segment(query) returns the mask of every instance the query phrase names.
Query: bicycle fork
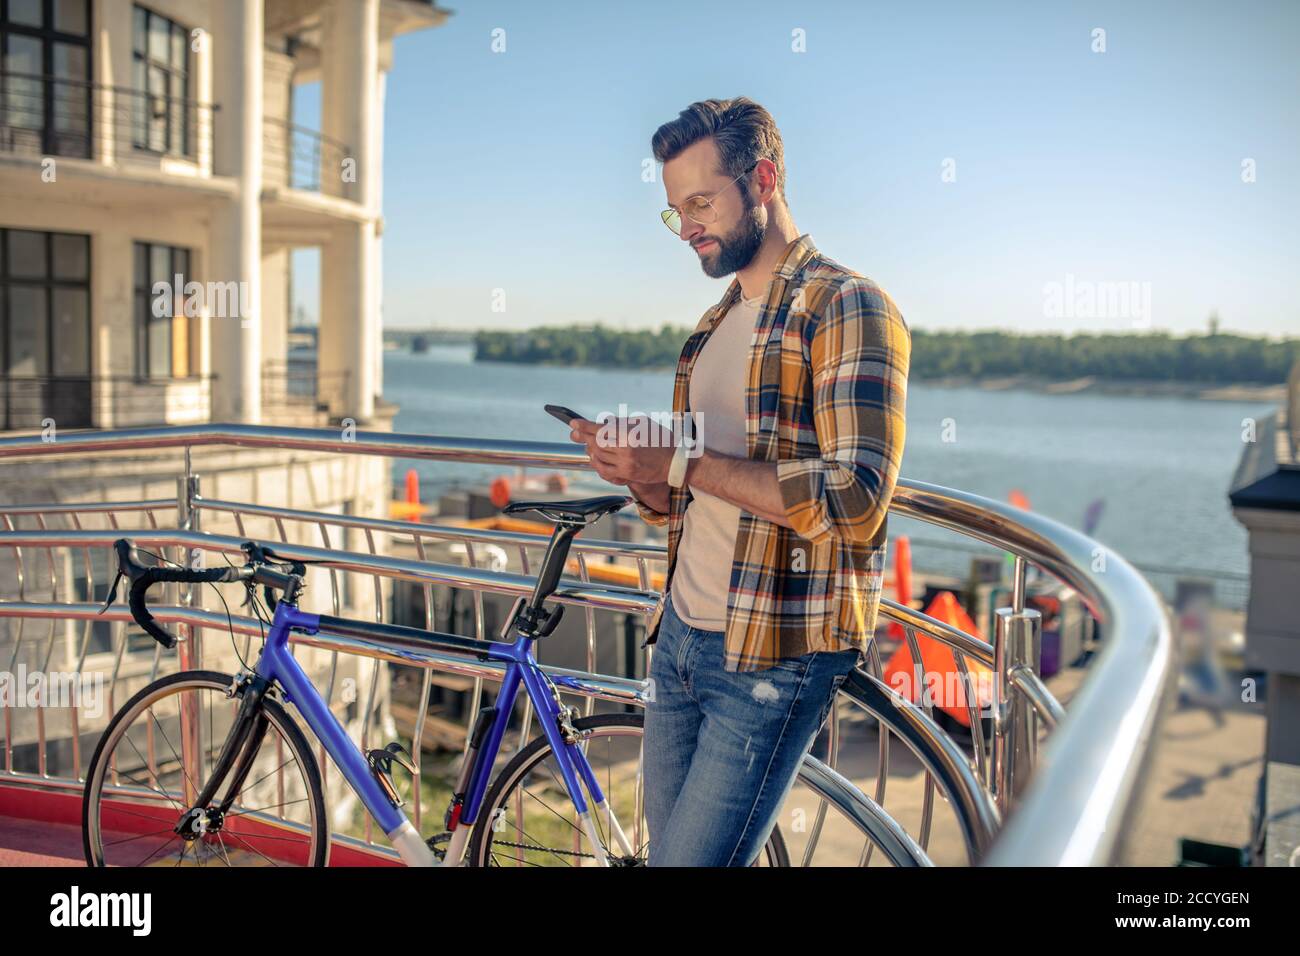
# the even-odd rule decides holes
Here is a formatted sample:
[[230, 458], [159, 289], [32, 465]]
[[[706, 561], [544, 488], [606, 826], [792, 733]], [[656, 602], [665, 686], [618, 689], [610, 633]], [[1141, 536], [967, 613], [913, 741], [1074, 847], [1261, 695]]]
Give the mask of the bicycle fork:
[[[596, 827], [593, 811], [601, 813], [607, 822], [607, 828], [623, 854], [630, 856], [635, 852], [613, 812], [581, 745], [581, 732], [574, 729], [572, 722], [573, 709], [564, 706], [555, 687], [535, 665], [514, 659], [507, 669], [495, 704], [479, 711], [446, 817], [446, 824], [451, 834], [444, 865], [460, 865], [469, 835], [476, 823], [493, 765], [509, 723], [518, 689], [522, 682], [539, 716], [539, 722], [559, 766], [561, 777], [579, 818], [580, 824], [599, 866], [609, 866], [609, 859]], [[496, 821], [488, 820], [482, 823], [491, 827]]]

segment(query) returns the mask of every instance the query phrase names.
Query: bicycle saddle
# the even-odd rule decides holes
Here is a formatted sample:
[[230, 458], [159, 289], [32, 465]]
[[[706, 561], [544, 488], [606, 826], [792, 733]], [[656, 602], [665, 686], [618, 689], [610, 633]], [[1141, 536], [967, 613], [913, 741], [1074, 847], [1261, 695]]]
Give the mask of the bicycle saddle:
[[606, 514], [620, 510], [632, 501], [630, 497], [622, 495], [607, 495], [581, 499], [559, 500], [541, 500], [512, 502], [503, 510], [502, 514], [514, 514], [527, 511], [536, 511], [553, 521], [566, 521], [588, 523], [596, 520]]

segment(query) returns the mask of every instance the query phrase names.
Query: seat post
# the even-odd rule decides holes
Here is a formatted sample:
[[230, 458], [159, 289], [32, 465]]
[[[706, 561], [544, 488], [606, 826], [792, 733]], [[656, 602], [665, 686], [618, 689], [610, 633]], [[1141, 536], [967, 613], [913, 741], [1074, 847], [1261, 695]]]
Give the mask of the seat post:
[[535, 612], [540, 611], [543, 602], [554, 590], [561, 578], [572, 540], [583, 524], [576, 524], [561, 520], [555, 523], [548, 545], [544, 564], [538, 576], [529, 605], [530, 609]]

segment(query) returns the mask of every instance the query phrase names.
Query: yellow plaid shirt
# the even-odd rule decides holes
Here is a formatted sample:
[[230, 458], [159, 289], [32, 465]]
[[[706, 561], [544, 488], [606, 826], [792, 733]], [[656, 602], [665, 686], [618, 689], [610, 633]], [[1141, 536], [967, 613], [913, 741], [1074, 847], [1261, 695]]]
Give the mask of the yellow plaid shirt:
[[[767, 669], [779, 659], [824, 650], [866, 649], [875, 627], [882, 588], [887, 540], [887, 511], [900, 470], [905, 438], [905, 398], [910, 356], [910, 331], [890, 297], [871, 280], [823, 256], [806, 233], [789, 244], [774, 274], [751, 341], [745, 402], [747, 458], [775, 462], [782, 497], [793, 531], [741, 509], [727, 601], [724, 662], [728, 671]], [[694, 363], [716, 324], [740, 296], [740, 281], [733, 279], [721, 300], [706, 312], [684, 346], [676, 369], [673, 408], [677, 422], [688, 412], [689, 383]], [[671, 584], [686, 509], [693, 497], [689, 488], [672, 488], [667, 515], [635, 499], [644, 520], [668, 527], [666, 586], [649, 620], [646, 644], [654, 644]]]

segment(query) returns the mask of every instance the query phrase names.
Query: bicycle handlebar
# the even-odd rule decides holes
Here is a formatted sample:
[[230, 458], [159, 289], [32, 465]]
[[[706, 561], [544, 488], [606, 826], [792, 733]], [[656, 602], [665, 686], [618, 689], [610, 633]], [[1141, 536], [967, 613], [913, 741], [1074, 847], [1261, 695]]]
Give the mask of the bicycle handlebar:
[[267, 567], [264, 563], [272, 552], [249, 540], [241, 546], [251, 562], [240, 567], [200, 569], [147, 566], [139, 562], [137, 549], [128, 538], [115, 540], [114, 546], [118, 559], [118, 571], [101, 612], [113, 603], [116, 597], [118, 581], [125, 576], [130, 582], [128, 605], [132, 616], [141, 628], [167, 649], [174, 648], [178, 642], [176, 637], [158, 624], [146, 605], [147, 590], [154, 584], [160, 582], [203, 583], [223, 583], [239, 581], [250, 581], [274, 588], [287, 589], [295, 577], [301, 578], [306, 568], [299, 562], [291, 562], [294, 571], [286, 572]]

